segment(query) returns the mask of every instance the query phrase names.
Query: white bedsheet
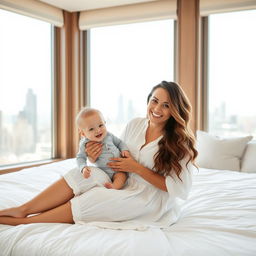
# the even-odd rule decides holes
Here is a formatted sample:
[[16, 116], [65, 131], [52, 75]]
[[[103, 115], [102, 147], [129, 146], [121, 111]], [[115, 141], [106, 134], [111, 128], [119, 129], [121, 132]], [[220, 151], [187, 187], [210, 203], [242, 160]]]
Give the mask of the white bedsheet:
[[[178, 222], [165, 230], [150, 228], [144, 231], [103, 229], [93, 225], [45, 224], [35, 224], [14, 226], [0, 225], [0, 256], [6, 256], [10, 255], [15, 256], [39, 255], [50, 256], [64, 255], [89, 256], [105, 255], [114, 256], [126, 255], [151, 256], [173, 255], [198, 256], [202, 255], [235, 256], [256, 256], [256, 174], [217, 170], [200, 169], [193, 174], [193, 187], [188, 200], [183, 207], [182, 215]], [[20, 172], [8, 174], [0, 176], [0, 208], [16, 206], [30, 199], [70, 169], [75, 166], [75, 161], [71, 159], [44, 166], [24, 170]]]

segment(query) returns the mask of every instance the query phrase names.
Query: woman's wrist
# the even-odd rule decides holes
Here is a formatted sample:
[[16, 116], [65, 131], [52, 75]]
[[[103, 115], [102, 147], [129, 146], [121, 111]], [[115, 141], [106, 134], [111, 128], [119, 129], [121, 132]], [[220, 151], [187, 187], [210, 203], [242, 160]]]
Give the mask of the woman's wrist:
[[160, 175], [152, 170], [140, 164], [139, 164], [137, 168], [134, 172], [135, 173], [141, 177], [145, 180], [147, 181], [158, 188], [166, 192], [167, 190], [167, 188], [165, 182], [165, 177], [161, 175]]
[[137, 163], [137, 167], [136, 165], [133, 172], [136, 173], [136, 174], [141, 176], [142, 174], [145, 170], [146, 169], [148, 169], [141, 164]]

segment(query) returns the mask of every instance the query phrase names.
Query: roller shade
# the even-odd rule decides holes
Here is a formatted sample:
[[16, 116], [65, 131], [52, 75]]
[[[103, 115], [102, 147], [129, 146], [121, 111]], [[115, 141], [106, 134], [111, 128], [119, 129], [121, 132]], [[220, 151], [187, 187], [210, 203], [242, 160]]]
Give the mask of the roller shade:
[[58, 8], [52, 6], [38, 1], [32, 0], [0, 0], [0, 8], [27, 16], [39, 19], [50, 23], [56, 26], [60, 27], [64, 25], [64, 21], [63, 14], [62, 10]]
[[79, 24], [79, 28], [82, 30], [86, 30], [91, 28], [104, 26], [124, 24], [138, 22], [158, 20], [171, 18], [176, 20], [176, 0], [160, 0], [162, 1], [157, 1], [138, 4], [134, 4], [114, 7], [83, 11], [80, 13]]
[[205, 16], [216, 13], [220, 13], [234, 11], [240, 11], [245, 10], [256, 9], [256, 0], [201, 0], [200, 3], [200, 12], [201, 16]]

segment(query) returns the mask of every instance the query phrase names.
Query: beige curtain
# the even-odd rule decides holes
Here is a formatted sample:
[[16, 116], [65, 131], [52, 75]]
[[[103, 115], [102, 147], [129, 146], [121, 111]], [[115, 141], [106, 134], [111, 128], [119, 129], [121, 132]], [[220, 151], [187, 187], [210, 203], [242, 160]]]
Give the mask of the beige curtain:
[[27, 16], [39, 19], [50, 23], [58, 27], [62, 27], [64, 24], [63, 12], [61, 9], [53, 7], [53, 6], [34, 0], [0, 0], [0, 8], [6, 10], [18, 13]]
[[125, 5], [121, 6], [105, 8], [85, 11], [81, 11], [79, 21], [79, 26], [81, 30], [85, 30], [96, 27], [114, 25], [125, 24], [129, 23], [149, 21], [165, 19], [171, 18], [176, 20], [176, 0], [161, 0], [157, 1], [154, 1], [138, 4]]
[[216, 13], [221, 13], [225, 12], [238, 11], [254, 9], [256, 9], [256, 0], [200, 0], [200, 12], [201, 16], [205, 16]]

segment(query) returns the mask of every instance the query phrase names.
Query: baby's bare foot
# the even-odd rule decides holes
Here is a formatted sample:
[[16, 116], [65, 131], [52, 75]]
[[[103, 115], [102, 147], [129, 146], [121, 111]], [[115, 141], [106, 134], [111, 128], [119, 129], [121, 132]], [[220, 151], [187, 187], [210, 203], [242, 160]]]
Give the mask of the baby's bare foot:
[[10, 208], [3, 210], [0, 211], [0, 216], [7, 216], [19, 218], [23, 218], [27, 216], [24, 211], [23, 211], [21, 207], [12, 207], [14, 208]]
[[109, 182], [108, 182], [104, 184], [105, 187], [109, 189], [113, 189], [113, 183]]
[[105, 183], [104, 186], [109, 189], [117, 189], [118, 190], [122, 188], [123, 187], [121, 187], [114, 183], [108, 182], [109, 183]]

